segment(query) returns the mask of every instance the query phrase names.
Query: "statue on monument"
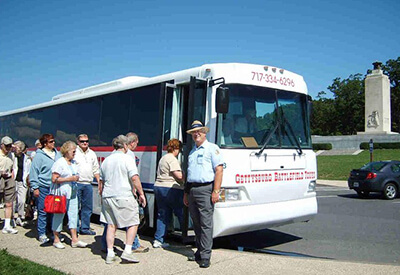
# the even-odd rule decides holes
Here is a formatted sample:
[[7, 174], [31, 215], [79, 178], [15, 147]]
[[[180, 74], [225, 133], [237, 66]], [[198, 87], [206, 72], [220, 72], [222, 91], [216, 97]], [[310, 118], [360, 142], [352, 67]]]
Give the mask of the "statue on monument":
[[382, 62], [378, 61], [375, 61], [373, 64], [373, 69], [376, 70], [381, 70]]
[[376, 109], [375, 111], [371, 111], [373, 112], [368, 116], [367, 127], [370, 128], [377, 128], [379, 125], [379, 113]]

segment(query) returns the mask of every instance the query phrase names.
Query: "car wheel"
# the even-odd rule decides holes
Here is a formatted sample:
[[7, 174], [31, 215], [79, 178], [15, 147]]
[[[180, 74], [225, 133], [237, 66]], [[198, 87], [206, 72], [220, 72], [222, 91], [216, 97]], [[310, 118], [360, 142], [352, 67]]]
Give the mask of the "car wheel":
[[397, 187], [393, 183], [389, 183], [385, 185], [383, 192], [383, 198], [388, 200], [392, 200], [392, 199], [396, 198], [397, 194]]
[[367, 191], [357, 191], [358, 196], [361, 198], [368, 198], [369, 196], [369, 192]]

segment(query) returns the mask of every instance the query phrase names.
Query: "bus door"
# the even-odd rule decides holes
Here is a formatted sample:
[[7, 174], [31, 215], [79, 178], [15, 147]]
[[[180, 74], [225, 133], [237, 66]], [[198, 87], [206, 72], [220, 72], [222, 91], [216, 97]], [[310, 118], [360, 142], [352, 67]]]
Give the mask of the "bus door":
[[[184, 110], [185, 116], [187, 118], [184, 122], [185, 127], [183, 133], [184, 134], [183, 141], [182, 168], [186, 176], [187, 174], [188, 160], [188, 156], [194, 144], [191, 136], [186, 133], [186, 130], [191, 127], [191, 123], [195, 120], [199, 120], [203, 123], [205, 123], [206, 108], [207, 88], [207, 81], [202, 79], [197, 78], [192, 76], [190, 80], [190, 84], [184, 96], [187, 103]], [[184, 210], [184, 224], [182, 230], [182, 238], [183, 242], [189, 241], [191, 236], [190, 237], [188, 233], [190, 226], [190, 221], [188, 208], [185, 205]]]
[[[182, 137], [183, 105], [183, 90], [175, 85], [172, 80], [163, 84], [161, 89], [159, 127], [157, 150], [156, 165], [156, 172], [158, 165], [159, 161], [166, 152], [166, 146], [169, 139], [176, 138], [182, 141]], [[155, 218], [150, 218], [151, 227], [156, 228], [157, 207], [157, 203], [154, 198], [154, 205], [153, 209], [149, 209], [149, 215]]]
[[[163, 100], [160, 106], [161, 111], [160, 114], [161, 125], [159, 133], [159, 140], [157, 152], [157, 166], [169, 139], [176, 138], [183, 142], [183, 152], [178, 156], [185, 175], [187, 174], [187, 162], [188, 156], [193, 144], [191, 136], [186, 134], [186, 130], [190, 127], [193, 120], [201, 120], [204, 124], [206, 104], [207, 81], [191, 77], [190, 83], [181, 85], [175, 85], [171, 83], [165, 83], [163, 91], [161, 96]], [[184, 224], [182, 229], [181, 227], [183, 242], [188, 235], [189, 221], [189, 215], [187, 207], [184, 207]], [[180, 227], [177, 219], [174, 219], [174, 228]], [[157, 208], [154, 206], [154, 218], [157, 214]], [[156, 219], [153, 219], [153, 227], [156, 228]]]

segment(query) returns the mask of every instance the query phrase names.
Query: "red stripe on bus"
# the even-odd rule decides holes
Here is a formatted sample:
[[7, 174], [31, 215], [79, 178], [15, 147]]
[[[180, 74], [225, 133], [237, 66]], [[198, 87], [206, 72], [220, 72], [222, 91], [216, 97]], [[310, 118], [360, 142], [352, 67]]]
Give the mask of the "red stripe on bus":
[[[142, 152], [156, 152], [157, 150], [157, 146], [137, 146], [135, 150], [135, 151]], [[102, 146], [98, 147], [94, 146], [95, 147], [90, 147], [93, 151], [104, 152], [110, 152], [114, 150], [115, 149], [111, 146]]]
[[[157, 150], [157, 146], [137, 146], [135, 150], [135, 151], [142, 152], [156, 152]], [[98, 146], [100, 147], [92, 146], [94, 147], [90, 147], [93, 151], [104, 152], [111, 152], [115, 149], [111, 146]], [[36, 151], [37, 148], [35, 147], [34, 147], [26, 149], [29, 151]], [[58, 146], [57, 148], [58, 152], [60, 148]]]

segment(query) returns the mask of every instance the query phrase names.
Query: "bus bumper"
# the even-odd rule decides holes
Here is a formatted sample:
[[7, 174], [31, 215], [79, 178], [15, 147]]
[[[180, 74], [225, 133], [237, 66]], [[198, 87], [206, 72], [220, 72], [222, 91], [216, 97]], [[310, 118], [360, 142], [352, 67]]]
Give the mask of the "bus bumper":
[[316, 197], [312, 196], [304, 199], [286, 201], [262, 204], [233, 207], [215, 207], [213, 221], [214, 221], [213, 238], [217, 237], [264, 229], [297, 222], [304, 222], [309, 220], [317, 214], [318, 209]]

